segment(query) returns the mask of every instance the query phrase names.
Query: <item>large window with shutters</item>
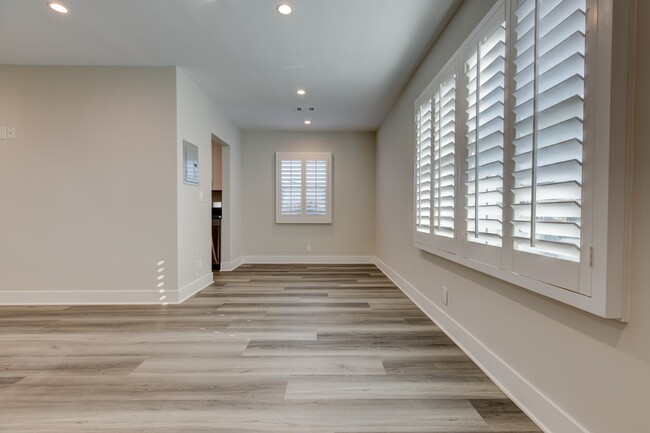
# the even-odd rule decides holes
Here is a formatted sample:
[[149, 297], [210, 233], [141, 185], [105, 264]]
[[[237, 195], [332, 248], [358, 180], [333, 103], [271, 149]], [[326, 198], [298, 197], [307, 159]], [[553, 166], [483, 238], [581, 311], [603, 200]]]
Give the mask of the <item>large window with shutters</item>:
[[415, 217], [414, 242], [417, 247], [590, 312], [606, 317], [625, 319], [625, 215], [626, 133], [628, 38], [625, 16], [629, 13], [629, 2], [609, 0], [500, 0], [415, 102]]
[[276, 157], [276, 223], [331, 223], [331, 153], [295, 153], [277, 152]]

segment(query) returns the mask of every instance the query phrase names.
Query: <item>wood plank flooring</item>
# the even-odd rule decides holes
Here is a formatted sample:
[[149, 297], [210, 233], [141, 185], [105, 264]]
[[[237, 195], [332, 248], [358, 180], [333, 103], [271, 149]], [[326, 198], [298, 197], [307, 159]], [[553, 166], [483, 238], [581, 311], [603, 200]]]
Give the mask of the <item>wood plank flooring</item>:
[[0, 432], [151, 432], [296, 433], [535, 432], [540, 431], [420, 310], [373, 265], [245, 265], [230, 273], [215, 274], [215, 284], [181, 305], [133, 306], [0, 307]]

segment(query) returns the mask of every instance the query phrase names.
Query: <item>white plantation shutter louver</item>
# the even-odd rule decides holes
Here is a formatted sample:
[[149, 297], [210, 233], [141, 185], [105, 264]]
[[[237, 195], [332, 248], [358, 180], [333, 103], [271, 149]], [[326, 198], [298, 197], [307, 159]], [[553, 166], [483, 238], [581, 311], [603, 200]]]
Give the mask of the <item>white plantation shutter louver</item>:
[[504, 21], [498, 20], [495, 25], [487, 26], [487, 35], [469, 46], [470, 53], [464, 65], [466, 83], [466, 125], [465, 198], [466, 239], [471, 242], [500, 247], [502, 244], [503, 222], [504, 151], [505, 119], [506, 30]]
[[331, 223], [331, 153], [289, 153], [277, 152], [276, 157], [276, 223]]
[[451, 238], [455, 237], [455, 161], [456, 127], [455, 122], [456, 106], [456, 75], [454, 74], [436, 86], [433, 98], [433, 166], [432, 179], [433, 187], [432, 217], [433, 234]]
[[280, 215], [285, 216], [297, 216], [301, 215], [302, 209], [302, 162], [299, 160], [282, 160], [280, 164], [281, 170], [280, 175], [281, 179], [280, 188]]
[[423, 246], [428, 245], [453, 254], [458, 253], [457, 236], [459, 232], [458, 221], [462, 215], [458, 214], [459, 204], [458, 183], [457, 144], [459, 139], [457, 124], [457, 105], [459, 56], [455, 55], [429, 85], [415, 102], [415, 162], [414, 217], [415, 221], [414, 242]]
[[305, 215], [312, 215], [323, 216], [327, 214], [327, 161], [323, 160], [306, 160], [306, 197], [305, 202], [306, 204]]
[[513, 142], [513, 210], [512, 233], [515, 250], [576, 262], [580, 261], [583, 145], [584, 119], [586, 0], [526, 0], [517, 2], [513, 17], [514, 35], [514, 124], [515, 136]]
[[431, 219], [431, 170], [432, 166], [431, 155], [432, 144], [431, 140], [432, 122], [432, 106], [431, 99], [429, 98], [423, 103], [418, 105], [416, 116], [416, 166], [415, 170], [416, 210], [416, 231], [423, 233], [430, 233]]

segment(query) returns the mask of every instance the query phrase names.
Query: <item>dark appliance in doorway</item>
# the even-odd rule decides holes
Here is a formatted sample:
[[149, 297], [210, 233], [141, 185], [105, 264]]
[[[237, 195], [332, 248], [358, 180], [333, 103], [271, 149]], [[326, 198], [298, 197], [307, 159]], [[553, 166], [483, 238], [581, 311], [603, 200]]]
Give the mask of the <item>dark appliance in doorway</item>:
[[220, 270], [221, 254], [221, 238], [221, 231], [222, 211], [222, 207], [213, 207], [212, 210], [212, 271]]

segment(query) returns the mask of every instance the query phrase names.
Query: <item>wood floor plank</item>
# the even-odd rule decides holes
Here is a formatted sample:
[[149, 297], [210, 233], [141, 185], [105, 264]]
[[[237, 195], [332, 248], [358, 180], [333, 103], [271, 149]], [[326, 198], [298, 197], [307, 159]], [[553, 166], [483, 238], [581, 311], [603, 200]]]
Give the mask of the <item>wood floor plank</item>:
[[31, 357], [0, 357], [0, 375], [8, 374], [25, 376], [46, 375], [76, 375], [80, 374], [115, 375], [126, 375], [143, 363], [145, 357], [130, 357], [119, 355], [121, 356], [57, 356], [51, 357], [47, 356]]
[[[231, 404], [236, 401], [246, 402], [269, 403], [280, 401], [285, 397], [287, 377], [269, 377], [237, 375], [223, 376], [149, 374], [137, 376], [108, 376], [86, 375], [64, 376], [33, 376], [12, 387], [0, 388], [0, 399], [7, 400], [23, 405], [36, 402], [77, 402], [82, 395], [84, 401], [97, 401], [109, 403], [114, 400], [127, 401], [179, 401], [184, 400], [193, 401], [198, 400], [223, 401]], [[98, 387], [102, 392], [97, 392]]]
[[232, 273], [215, 273], [215, 283], [181, 305], [0, 307], [0, 429], [3, 433], [76, 432], [345, 433], [471, 433], [535, 432], [537, 428], [451, 340], [373, 265], [298, 265], [243, 265]]
[[508, 398], [497, 400], [471, 399], [470, 402], [492, 430], [500, 431], [535, 432], [539, 431], [536, 425]]
[[397, 377], [393, 376], [379, 377], [348, 376], [334, 379], [327, 377], [291, 378], [288, 382], [285, 399], [290, 400], [330, 400], [353, 399], [379, 400], [388, 399], [404, 399], [408, 400], [417, 399], [502, 399], [507, 398], [493, 382], [486, 378], [473, 378], [469, 380], [462, 380], [456, 377], [430, 376]]
[[473, 361], [463, 354], [452, 355], [441, 359], [436, 353], [415, 353], [413, 354], [392, 354], [382, 357], [383, 364], [388, 375], [410, 375], [414, 374], [427, 375], [453, 375], [466, 376], [485, 377], [484, 373], [479, 369]]
[[0, 388], [4, 385], [13, 385], [23, 379], [25, 378], [23, 377], [17, 377], [13, 376], [3, 377], [0, 376]]
[[[362, 425], [367, 431], [376, 432], [392, 431], [399, 432], [405, 431], [434, 432], [460, 428], [477, 432], [487, 431], [485, 422], [471, 406], [462, 401], [437, 400], [429, 401], [392, 400], [368, 402], [364, 401], [345, 400], [336, 402], [323, 401], [315, 402], [288, 402], [280, 405], [260, 406], [239, 409], [235, 414], [217, 407], [217, 413], [223, 417], [221, 422], [225, 423], [232, 422], [232, 427], [273, 426], [269, 428], [260, 427], [258, 431], [287, 432], [325, 432], [336, 431], [350, 433], [357, 432]], [[205, 407], [211, 407], [208, 401]]]
[[[460, 431], [483, 432], [489, 431], [485, 422], [468, 402], [456, 400], [389, 400], [369, 402], [349, 400], [342, 402], [286, 402], [270, 404], [226, 404], [212, 401], [190, 402], [186, 401], [156, 402], [117, 402], [108, 406], [102, 402], [85, 402], [75, 405], [65, 404], [61, 405], [67, 412], [61, 411], [53, 404], [38, 404], [39, 412], [33, 415], [30, 422], [37, 426], [48, 423], [52, 431], [85, 428], [90, 424], [102, 428], [110, 427], [119, 432], [146, 426], [153, 432], [171, 423], [184, 426], [184, 431], [194, 431], [194, 426], [217, 425], [221, 428], [235, 432], [241, 429], [260, 432], [303, 433], [358, 432], [360, 427], [369, 432], [437, 432]], [[26, 412], [20, 408], [14, 408], [7, 418], [6, 426], [19, 425], [25, 420]]]
[[190, 358], [161, 358], [149, 359], [143, 362], [130, 375], [159, 374], [191, 374], [207, 376], [212, 375], [258, 375], [263, 376], [320, 375], [346, 375], [351, 374], [378, 375], [384, 375], [385, 373], [381, 360], [377, 357], [337, 357], [333, 356], [319, 357], [315, 356], [297, 357], [282, 356], [282, 357], [273, 356], [234, 358], [200, 358], [195, 356]]

